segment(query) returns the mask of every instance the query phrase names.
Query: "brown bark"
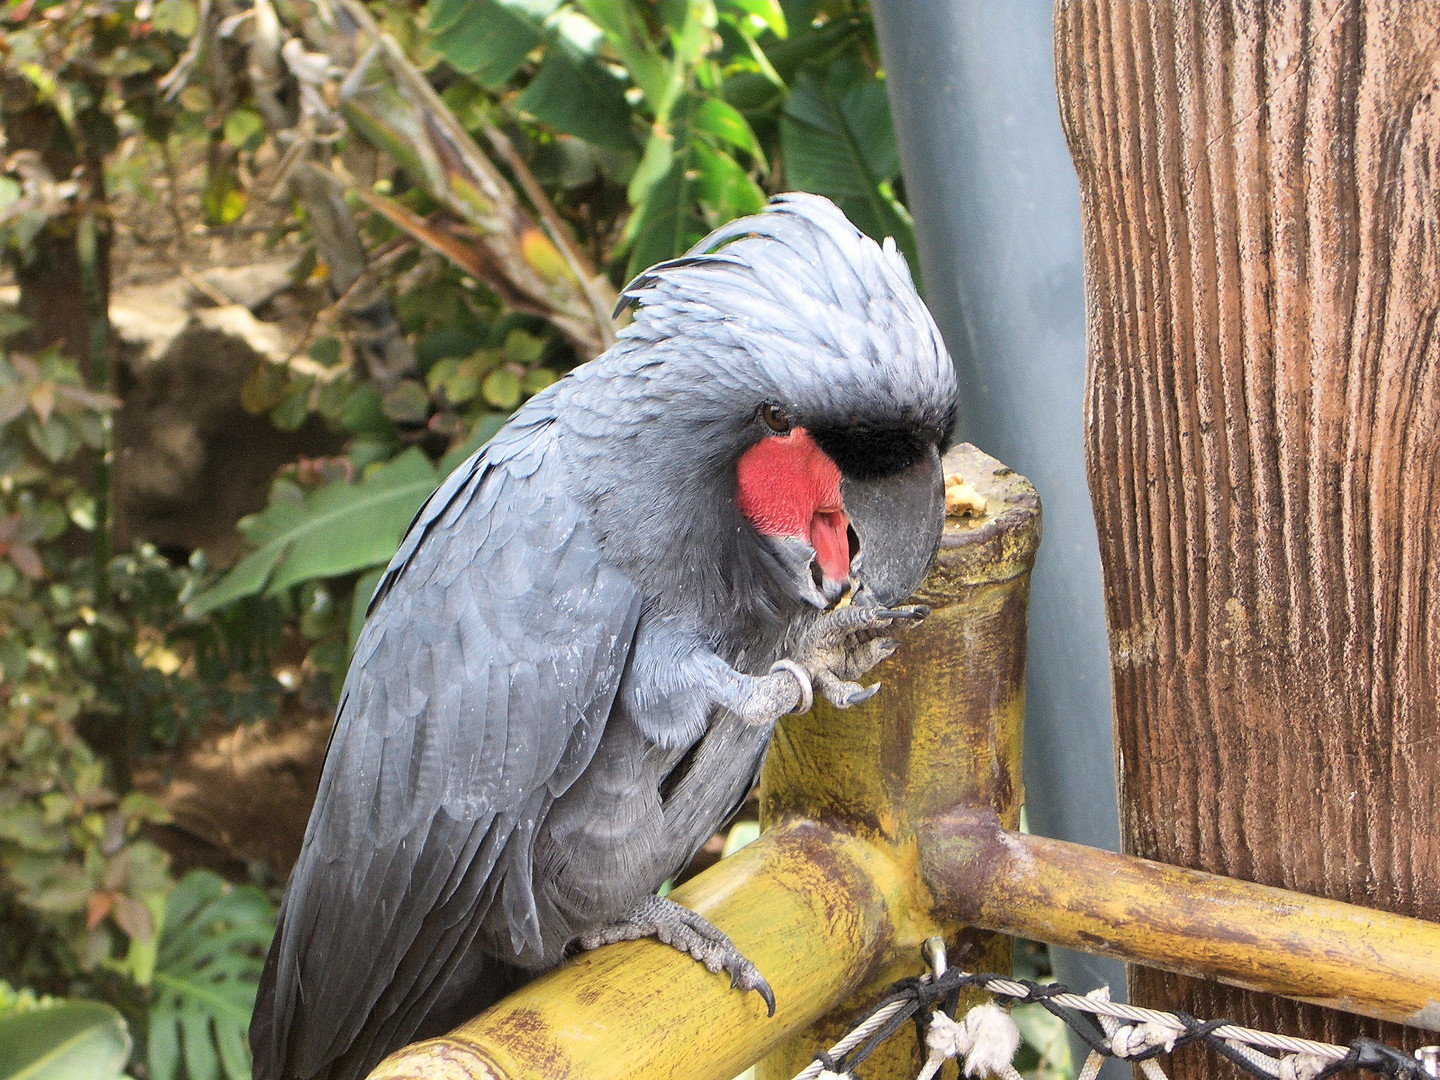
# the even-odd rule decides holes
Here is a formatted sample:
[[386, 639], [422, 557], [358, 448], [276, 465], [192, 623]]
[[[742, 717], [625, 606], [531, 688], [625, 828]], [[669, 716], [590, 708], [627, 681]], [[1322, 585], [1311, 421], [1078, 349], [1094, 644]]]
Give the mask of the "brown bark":
[[[1139, 855], [1425, 918], [1440, 919], [1440, 345], [1440, 19], [1428, 4], [1167, 4], [1062, 2], [1056, 14], [1057, 68], [1062, 116], [1080, 179], [1084, 220], [1090, 360], [1087, 406], [1089, 470], [1104, 560], [1126, 851]], [[1131, 977], [1136, 1000], [1344, 1042], [1363, 1030], [1412, 1047], [1436, 1036], [1139, 969]], [[1179, 1076], [1229, 1075], [1230, 1065], [1177, 1054]]]

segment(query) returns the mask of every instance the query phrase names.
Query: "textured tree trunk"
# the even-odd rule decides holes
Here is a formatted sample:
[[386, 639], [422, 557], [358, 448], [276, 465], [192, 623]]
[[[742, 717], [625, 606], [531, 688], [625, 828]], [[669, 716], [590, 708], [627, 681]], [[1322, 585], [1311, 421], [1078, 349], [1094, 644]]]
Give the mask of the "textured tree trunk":
[[[1430, 919], [1440, 919], [1440, 337], [1440, 18], [1430, 4], [1166, 4], [1061, 2], [1056, 15], [1057, 66], [1062, 115], [1082, 187], [1090, 360], [1087, 411], [1089, 471], [1105, 565], [1125, 849], [1134, 854]], [[1131, 978], [1135, 1000], [1341, 1042], [1367, 1031], [1412, 1047], [1436, 1036], [1139, 969]], [[1231, 1074], [1226, 1064], [1185, 1053], [1174, 1062], [1181, 1077]], [[1440, 1028], [1440, 1002], [1423, 1019]]]

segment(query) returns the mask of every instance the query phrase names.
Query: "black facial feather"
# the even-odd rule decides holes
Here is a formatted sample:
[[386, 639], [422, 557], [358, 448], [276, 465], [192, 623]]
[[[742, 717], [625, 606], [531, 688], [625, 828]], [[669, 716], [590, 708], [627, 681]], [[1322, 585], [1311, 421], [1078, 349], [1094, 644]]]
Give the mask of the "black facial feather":
[[862, 424], [811, 430], [812, 436], [821, 449], [833, 460], [843, 475], [858, 480], [874, 480], [892, 476], [908, 468], [924, 456], [928, 445], [935, 443], [933, 436], [928, 439], [915, 429], [906, 427], [878, 427]]

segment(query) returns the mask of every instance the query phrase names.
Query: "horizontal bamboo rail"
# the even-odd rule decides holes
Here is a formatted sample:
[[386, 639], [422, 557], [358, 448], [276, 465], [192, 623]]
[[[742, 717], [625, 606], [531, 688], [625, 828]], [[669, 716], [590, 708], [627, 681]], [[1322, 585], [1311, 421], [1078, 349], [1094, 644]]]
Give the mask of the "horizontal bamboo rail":
[[759, 995], [731, 990], [727, 977], [711, 974], [691, 958], [653, 940], [626, 942], [587, 954], [529, 984], [443, 1039], [417, 1044], [384, 1061], [370, 1080], [499, 1080], [526, 1077], [583, 1077], [587, 1080], [672, 1080], [676, 1076], [729, 1080], [863, 986], [904, 938], [907, 952], [918, 957], [918, 942], [934, 925], [927, 923], [896, 934], [913, 902], [913, 870], [900, 867], [880, 847], [811, 822], [794, 822], [773, 830], [670, 895], [725, 930], [768, 979], [777, 999], [777, 1015], [769, 1020]]
[[1156, 968], [1432, 1030], [1440, 1030], [1440, 924], [1358, 906], [1003, 829], [992, 813], [959, 810], [932, 823], [921, 845], [923, 875], [944, 915], [965, 924], [1130, 961]]

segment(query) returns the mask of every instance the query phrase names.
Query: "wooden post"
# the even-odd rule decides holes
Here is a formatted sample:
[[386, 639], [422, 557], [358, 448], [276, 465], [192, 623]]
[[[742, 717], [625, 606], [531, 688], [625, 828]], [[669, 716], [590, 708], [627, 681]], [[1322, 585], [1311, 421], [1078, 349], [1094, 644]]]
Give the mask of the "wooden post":
[[[1111, 642], [1124, 839], [1130, 853], [1428, 919], [1440, 919], [1440, 369], [1440, 27], [1429, 4], [1345, 3], [1196, 4], [1064, 2], [1057, 7], [1056, 46], [1061, 112], [1082, 188], [1090, 362], [1087, 411], [1090, 480], [1101, 541]], [[1364, 1030], [1412, 1048], [1433, 1036], [1151, 971], [1133, 972], [1136, 1001], [1341, 1042]], [[1177, 1078], [1230, 1074], [1230, 1067], [1188, 1052], [1174, 1061]]]

